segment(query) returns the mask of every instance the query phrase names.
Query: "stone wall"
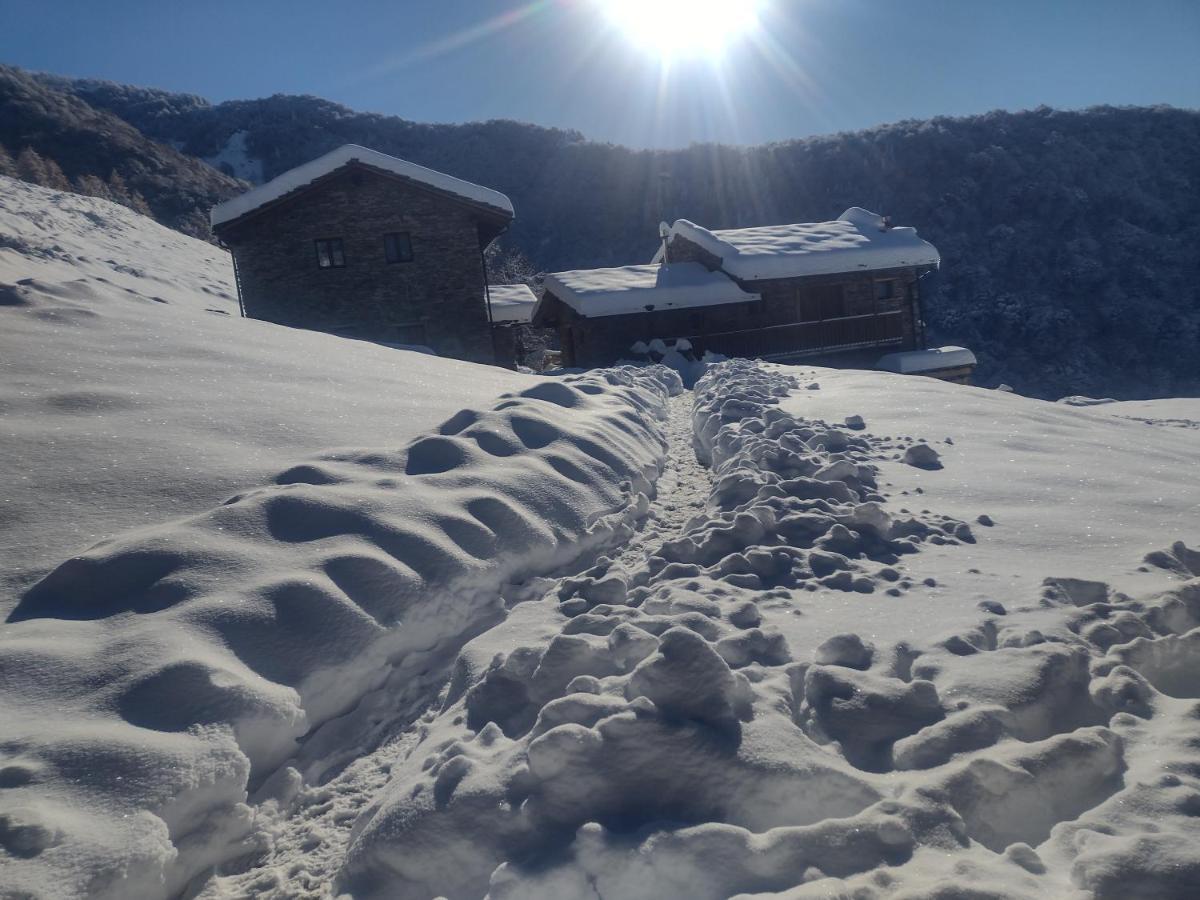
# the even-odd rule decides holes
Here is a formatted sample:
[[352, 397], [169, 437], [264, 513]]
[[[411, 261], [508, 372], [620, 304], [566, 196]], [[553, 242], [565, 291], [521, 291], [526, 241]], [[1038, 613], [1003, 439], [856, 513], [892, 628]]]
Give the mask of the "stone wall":
[[[223, 230], [220, 236], [235, 254], [246, 315], [286, 325], [327, 331], [382, 341], [427, 344], [441, 355], [492, 363], [493, 349], [484, 297], [484, 275], [480, 249], [480, 214], [468, 206], [414, 184], [353, 165], [331, 175], [317, 187], [285, 203], [264, 210]], [[319, 269], [314, 240], [340, 237], [344, 246], [345, 268]], [[409, 262], [387, 263], [383, 236], [390, 232], [409, 232], [414, 256]], [[495, 223], [488, 223], [492, 234], [499, 229]]]

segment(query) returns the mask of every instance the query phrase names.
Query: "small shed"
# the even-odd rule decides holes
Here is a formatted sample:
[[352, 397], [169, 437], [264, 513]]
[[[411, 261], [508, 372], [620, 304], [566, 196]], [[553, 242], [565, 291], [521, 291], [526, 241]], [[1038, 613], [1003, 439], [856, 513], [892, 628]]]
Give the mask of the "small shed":
[[523, 360], [527, 350], [524, 337], [530, 324], [537, 297], [528, 285], [522, 284], [489, 285], [485, 298], [492, 327], [493, 345], [497, 364], [512, 367]]
[[888, 354], [880, 358], [876, 364], [876, 369], [901, 374], [911, 374], [927, 376], [954, 383], [969, 385], [977, 362], [974, 353], [966, 348], [955, 346], [944, 347]]
[[558, 329], [565, 365], [587, 367], [608, 365], [628, 354], [632, 345], [639, 341], [738, 327], [761, 297], [747, 292], [722, 272], [713, 271], [694, 261], [559, 272], [545, 276], [544, 293], [533, 314], [534, 325]]

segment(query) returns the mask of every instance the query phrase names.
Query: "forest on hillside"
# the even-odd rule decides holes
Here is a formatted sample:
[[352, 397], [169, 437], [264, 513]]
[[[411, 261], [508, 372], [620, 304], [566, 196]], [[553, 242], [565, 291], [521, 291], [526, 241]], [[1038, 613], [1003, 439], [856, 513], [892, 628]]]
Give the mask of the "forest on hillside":
[[[1031, 111], [901, 122], [863, 131], [749, 147], [702, 145], [671, 151], [640, 151], [588, 141], [578, 133], [501, 120], [461, 125], [429, 125], [352, 110], [319, 98], [290, 96], [212, 104], [198, 97], [110, 83], [37, 76], [39, 87], [132, 127], [149, 145], [194, 161], [219, 157], [235, 138], [268, 178], [346, 142], [360, 143], [503, 191], [513, 197], [518, 218], [505, 240], [502, 262], [527, 257], [533, 268], [547, 271], [648, 261], [655, 249], [658, 221], [685, 217], [714, 228], [830, 219], [855, 204], [889, 215], [899, 224], [912, 224], [942, 252], [942, 270], [928, 282], [925, 315], [933, 340], [970, 346], [980, 358], [980, 383], [1007, 382], [1023, 393], [1050, 398], [1071, 394], [1135, 397], [1200, 394], [1200, 112], [1166, 107]], [[198, 205], [238, 183], [222, 174], [223, 183], [189, 188]], [[10, 121], [0, 139], [15, 154], [28, 142]], [[153, 210], [157, 199], [152, 188], [144, 197]]]

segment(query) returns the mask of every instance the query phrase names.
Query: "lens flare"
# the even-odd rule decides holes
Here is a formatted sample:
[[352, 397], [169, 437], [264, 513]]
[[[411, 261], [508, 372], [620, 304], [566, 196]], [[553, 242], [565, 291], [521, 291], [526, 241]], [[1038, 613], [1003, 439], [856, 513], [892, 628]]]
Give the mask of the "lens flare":
[[763, 3], [758, 0], [598, 0], [611, 22], [636, 45], [665, 59], [684, 57], [716, 58], [732, 43], [758, 28]]

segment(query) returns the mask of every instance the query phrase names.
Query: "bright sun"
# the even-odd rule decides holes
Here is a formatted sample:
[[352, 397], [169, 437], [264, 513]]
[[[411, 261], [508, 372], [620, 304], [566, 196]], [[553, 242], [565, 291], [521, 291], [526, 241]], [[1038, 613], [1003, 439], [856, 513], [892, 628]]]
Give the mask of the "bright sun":
[[762, 0], [598, 0], [609, 17], [634, 43], [667, 59], [678, 57], [717, 57], [734, 40], [755, 28], [759, 22]]

